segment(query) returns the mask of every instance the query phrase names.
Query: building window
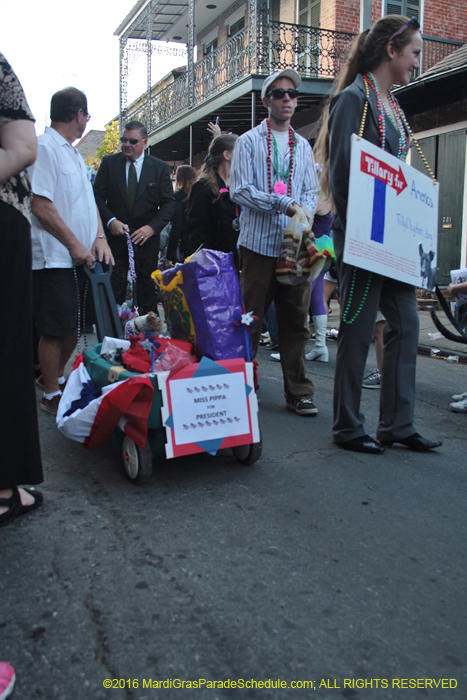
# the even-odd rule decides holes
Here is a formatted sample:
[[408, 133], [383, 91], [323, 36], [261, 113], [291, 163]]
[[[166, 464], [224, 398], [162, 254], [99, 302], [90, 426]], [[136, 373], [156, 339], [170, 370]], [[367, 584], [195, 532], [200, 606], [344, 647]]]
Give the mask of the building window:
[[270, 0], [270, 17], [271, 21], [280, 21], [280, 0]]
[[321, 0], [298, 0], [298, 22], [300, 26], [319, 27], [320, 25], [320, 18]]
[[216, 37], [215, 39], [205, 46], [204, 55], [208, 55], [214, 52], [217, 48], [218, 43], [218, 39]]
[[230, 37], [232, 37], [243, 29], [245, 24], [245, 19], [243, 15], [237, 22], [233, 23], [230, 27]]
[[420, 16], [421, 0], [386, 0], [386, 14], [393, 14], [404, 15], [410, 18], [415, 17], [420, 24]]

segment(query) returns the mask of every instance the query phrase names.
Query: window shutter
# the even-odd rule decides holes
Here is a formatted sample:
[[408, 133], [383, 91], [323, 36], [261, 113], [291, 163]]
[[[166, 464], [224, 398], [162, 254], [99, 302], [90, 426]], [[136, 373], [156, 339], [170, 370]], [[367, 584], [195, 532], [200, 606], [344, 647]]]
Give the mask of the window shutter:
[[415, 17], [419, 23], [420, 21], [420, 0], [407, 0], [407, 6], [405, 14], [410, 18]]
[[405, 15], [410, 18], [414, 17], [420, 22], [420, 0], [388, 0], [386, 4], [386, 14], [394, 14]]
[[309, 0], [299, 0], [299, 25], [304, 26], [308, 26], [308, 18], [309, 4]]
[[272, 21], [280, 21], [280, 0], [271, 0], [270, 6], [271, 20]]
[[395, 14], [400, 15], [404, 14], [403, 9], [403, 4], [402, 0], [391, 0], [390, 2], [388, 1], [386, 5], [386, 14]]
[[316, 0], [312, 3], [311, 12], [311, 26], [314, 27], [319, 27], [320, 25], [320, 18], [321, 0]]

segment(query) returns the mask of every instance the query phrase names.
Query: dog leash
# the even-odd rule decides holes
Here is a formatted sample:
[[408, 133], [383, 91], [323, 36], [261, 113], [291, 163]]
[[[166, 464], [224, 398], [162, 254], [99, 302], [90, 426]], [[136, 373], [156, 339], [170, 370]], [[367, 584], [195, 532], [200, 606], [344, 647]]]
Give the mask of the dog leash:
[[129, 266], [130, 276], [132, 280], [133, 290], [133, 307], [139, 315], [139, 310], [137, 305], [136, 288], [136, 277], [137, 279], [135, 264], [134, 250], [133, 246], [129, 232], [125, 231], [125, 234], [127, 242], [128, 252]]

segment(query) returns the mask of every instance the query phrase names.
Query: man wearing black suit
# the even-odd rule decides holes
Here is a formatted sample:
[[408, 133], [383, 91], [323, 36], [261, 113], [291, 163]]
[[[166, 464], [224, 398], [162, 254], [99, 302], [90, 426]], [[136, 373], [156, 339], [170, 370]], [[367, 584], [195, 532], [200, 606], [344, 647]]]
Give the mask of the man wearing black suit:
[[115, 260], [111, 281], [117, 304], [121, 304], [125, 301], [128, 269], [129, 265], [127, 237], [124, 233], [129, 232], [134, 250], [136, 273], [136, 298], [141, 315], [157, 310], [155, 285], [150, 275], [158, 266], [160, 233], [173, 216], [175, 204], [169, 166], [160, 160], [144, 153], [148, 141], [146, 128], [141, 122], [132, 121], [126, 124], [121, 138], [122, 152], [109, 155], [103, 158], [94, 183], [94, 192], [98, 208], [105, 227], [107, 238]]

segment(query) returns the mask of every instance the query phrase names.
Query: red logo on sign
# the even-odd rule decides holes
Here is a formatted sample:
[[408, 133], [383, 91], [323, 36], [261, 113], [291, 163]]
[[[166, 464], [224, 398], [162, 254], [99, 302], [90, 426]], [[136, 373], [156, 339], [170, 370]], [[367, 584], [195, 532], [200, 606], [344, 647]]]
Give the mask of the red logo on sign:
[[361, 171], [379, 180], [396, 190], [396, 194], [398, 195], [408, 186], [402, 170], [399, 165], [399, 172], [382, 161], [362, 151], [361, 156]]

